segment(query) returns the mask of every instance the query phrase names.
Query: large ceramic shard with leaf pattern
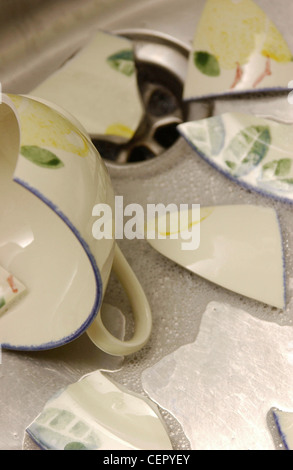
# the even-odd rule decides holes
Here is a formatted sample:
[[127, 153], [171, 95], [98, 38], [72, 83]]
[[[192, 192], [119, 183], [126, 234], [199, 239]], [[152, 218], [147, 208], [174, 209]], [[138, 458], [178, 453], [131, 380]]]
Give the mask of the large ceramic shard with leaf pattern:
[[257, 192], [293, 204], [293, 137], [292, 126], [247, 114], [237, 113], [226, 113], [221, 115], [201, 120], [179, 124], [178, 130], [196, 152], [218, 170], [238, 183]]
[[129, 391], [124, 387], [111, 379], [109, 375], [98, 370], [88, 375], [83, 377], [77, 382], [70, 385], [49, 400], [42, 411], [27, 429], [28, 434], [42, 449], [50, 450], [171, 450], [172, 446], [164, 423], [156, 406], [151, 400]]
[[[284, 269], [282, 239], [278, 220], [275, 210], [255, 205], [230, 205], [224, 206], [200, 207], [200, 216], [190, 209], [184, 226], [180, 221], [185, 219], [180, 211], [180, 218], [179, 229], [176, 236], [174, 220], [177, 216], [176, 212], [172, 213], [172, 232], [156, 233], [155, 227], [163, 226], [161, 220], [166, 216], [162, 215], [154, 220], [158, 223], [148, 223], [148, 241], [152, 247], [163, 255], [197, 275], [224, 288], [266, 304], [283, 309], [285, 304]], [[188, 232], [190, 240], [194, 246], [186, 247]], [[198, 227], [200, 227], [200, 241], [198, 237]]]
[[125, 142], [132, 138], [143, 117], [143, 108], [137, 84], [136, 68], [134, 60], [133, 44], [131, 40], [109, 33], [98, 31], [82, 49], [59, 69], [29, 93], [33, 96], [54, 103], [71, 114], [80, 122], [91, 137], [113, 139], [119, 142]]
[[253, 0], [207, 0], [196, 30], [189, 59], [187, 75], [184, 88], [184, 99], [193, 99], [224, 94], [238, 93], [277, 89], [286, 89], [293, 75], [292, 53], [281, 32], [262, 9]]

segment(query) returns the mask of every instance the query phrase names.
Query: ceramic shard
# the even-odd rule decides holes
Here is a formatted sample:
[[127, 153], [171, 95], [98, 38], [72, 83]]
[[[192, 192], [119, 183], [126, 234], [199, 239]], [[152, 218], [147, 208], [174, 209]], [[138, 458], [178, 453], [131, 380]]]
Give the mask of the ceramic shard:
[[293, 133], [290, 125], [242, 113], [227, 113], [198, 121], [187, 122], [179, 125], [177, 129], [195, 151], [199, 155], [211, 165], [230, 179], [243, 186], [266, 196], [289, 203], [293, 203]]
[[184, 99], [191, 99], [235, 93], [252, 92], [263, 90], [287, 89], [293, 74], [292, 54], [288, 45], [282, 34], [261, 8], [253, 0], [207, 0], [198, 24], [196, 30], [189, 59], [187, 75], [184, 87]]
[[[200, 209], [200, 217], [195, 219], [190, 209], [187, 220], [190, 228], [190, 241], [193, 236], [192, 230], [200, 228], [200, 240], [196, 249], [182, 249], [182, 243], [186, 241], [187, 230], [185, 230], [184, 241], [181, 235], [182, 226], [179, 222], [178, 237], [173, 229], [172, 238], [169, 233], [161, 234], [161, 237], [154, 235], [152, 223], [147, 233], [147, 239], [151, 246], [163, 255], [192, 272], [204, 278], [229, 290], [280, 309], [284, 308], [285, 302], [284, 268], [282, 240], [279, 223], [275, 210], [268, 208], [252, 205], [233, 205], [229, 206], [220, 206], [204, 207]], [[180, 215], [179, 214], [173, 213], [174, 218]]]
[[150, 398], [174, 416], [180, 423], [189, 441], [192, 450], [276, 450], [267, 420], [268, 411], [274, 406], [280, 409], [293, 410], [292, 326], [282, 326], [270, 321], [264, 321], [230, 305], [217, 302], [210, 302], [202, 316], [199, 332], [194, 342], [182, 346], [144, 371], [142, 375], [143, 388]]
[[95, 371], [71, 385], [50, 400], [39, 415], [27, 429], [29, 435], [42, 449], [59, 450], [79, 449], [96, 450], [163, 450], [172, 449], [171, 443], [163, 421], [155, 404], [149, 399], [129, 391], [114, 381], [101, 371]]
[[280, 434], [285, 447], [288, 450], [293, 450], [293, 412], [288, 412], [275, 409], [274, 411], [273, 409], [273, 414], [278, 430]]
[[64, 109], [75, 117], [80, 122], [91, 137], [98, 138], [115, 139], [120, 142], [125, 142], [132, 138], [143, 117], [143, 109], [138, 88], [132, 41], [106, 32], [98, 31], [80, 51], [62, 67], [29, 93], [34, 97], [49, 101]]

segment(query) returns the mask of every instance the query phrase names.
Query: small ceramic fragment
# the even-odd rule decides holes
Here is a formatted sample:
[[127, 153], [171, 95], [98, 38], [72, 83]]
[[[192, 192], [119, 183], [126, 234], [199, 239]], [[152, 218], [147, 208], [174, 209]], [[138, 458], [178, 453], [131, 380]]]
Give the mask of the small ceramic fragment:
[[7, 271], [7, 270], [0, 266], [0, 315], [9, 309], [10, 304], [17, 300], [26, 291], [26, 287], [13, 275]]
[[28, 434], [41, 448], [51, 450], [157, 450], [166, 450], [172, 448], [167, 431], [157, 408], [149, 399], [129, 391], [108, 377], [102, 371], [95, 371], [71, 385], [50, 400], [39, 415], [27, 429]]
[[293, 75], [292, 53], [282, 34], [259, 6], [253, 0], [207, 0], [194, 37], [189, 60], [187, 75], [184, 88], [184, 99], [191, 99], [235, 93], [251, 92], [263, 90], [286, 89]]
[[[285, 302], [284, 269], [282, 241], [278, 219], [274, 209], [251, 205], [232, 205], [230, 206], [221, 206], [203, 207], [200, 211], [200, 218], [196, 219], [190, 215], [189, 227], [200, 227], [200, 243], [196, 249], [182, 249], [182, 243], [186, 241], [186, 232], [182, 240], [180, 229], [176, 238], [174, 230], [172, 235], [165, 233], [165, 237], [153, 237], [152, 228], [148, 231], [148, 241], [158, 252], [194, 273], [229, 290], [272, 306], [279, 308], [284, 308]], [[189, 235], [192, 237], [192, 230]]]
[[275, 446], [267, 420], [268, 411], [275, 405], [280, 409], [292, 409], [293, 401], [292, 326], [282, 326], [272, 321], [264, 321], [231, 305], [212, 301], [203, 313], [199, 331], [194, 342], [183, 345], [144, 371], [142, 375], [142, 384], [145, 391], [151, 399], [174, 416], [179, 421], [189, 441], [192, 450], [275, 450]]
[[34, 89], [30, 94], [35, 97], [54, 103], [74, 116], [82, 125], [90, 136], [94, 138], [114, 138], [119, 141], [124, 142], [132, 138], [143, 116], [143, 109], [137, 85], [136, 69], [134, 61], [133, 43], [128, 39], [104, 32], [98, 31], [85, 47], [81, 50], [61, 68]]
[[280, 434], [285, 447], [288, 450], [293, 450], [293, 412], [287, 412], [275, 409], [274, 411], [273, 409], [273, 414], [278, 430]]
[[197, 121], [183, 123], [178, 126], [178, 130], [194, 150], [211, 165], [231, 179], [241, 185], [264, 195], [289, 203], [293, 203], [293, 135], [292, 128], [289, 124], [280, 123], [246, 114], [238, 113], [225, 113], [225, 114]]

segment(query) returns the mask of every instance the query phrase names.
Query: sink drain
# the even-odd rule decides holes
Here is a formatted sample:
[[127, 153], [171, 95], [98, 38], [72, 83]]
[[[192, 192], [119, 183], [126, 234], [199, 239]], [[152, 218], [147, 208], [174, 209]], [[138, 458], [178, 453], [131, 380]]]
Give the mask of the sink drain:
[[187, 120], [204, 118], [210, 115], [210, 107], [207, 102], [187, 103], [182, 100], [183, 89], [189, 56], [189, 51], [186, 46], [167, 36], [151, 32], [132, 30], [115, 33], [133, 40], [137, 75], [138, 85], [145, 112], [144, 118], [133, 138], [125, 144], [118, 144], [110, 141], [98, 139], [92, 141], [103, 158], [119, 164], [135, 163], [145, 161], [158, 156], [174, 145], [179, 137], [177, 125]]

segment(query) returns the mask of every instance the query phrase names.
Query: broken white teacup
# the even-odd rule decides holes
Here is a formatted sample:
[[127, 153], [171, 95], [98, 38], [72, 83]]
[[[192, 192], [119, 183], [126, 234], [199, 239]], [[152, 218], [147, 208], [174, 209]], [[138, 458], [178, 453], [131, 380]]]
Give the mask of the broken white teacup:
[[[0, 344], [5, 348], [23, 350], [37, 350], [53, 348], [70, 342], [86, 331], [97, 346], [109, 354], [126, 355], [142, 348], [149, 339], [152, 321], [148, 302], [141, 286], [113, 238], [94, 238], [92, 231], [94, 220], [92, 213], [94, 206], [98, 203], [106, 204], [113, 209], [112, 213], [114, 218], [114, 193], [108, 173], [100, 156], [87, 135], [72, 121], [52, 107], [31, 98], [17, 95], [3, 95], [0, 110], [1, 151], [0, 158], [0, 265], [26, 287], [25, 294], [10, 306], [0, 317]], [[132, 304], [135, 323], [135, 333], [129, 341], [122, 341], [111, 334], [103, 325], [99, 313], [112, 267], [121, 279]]]

